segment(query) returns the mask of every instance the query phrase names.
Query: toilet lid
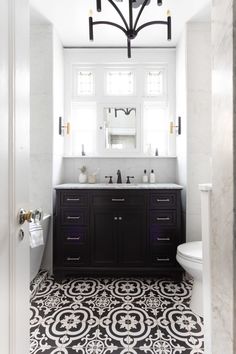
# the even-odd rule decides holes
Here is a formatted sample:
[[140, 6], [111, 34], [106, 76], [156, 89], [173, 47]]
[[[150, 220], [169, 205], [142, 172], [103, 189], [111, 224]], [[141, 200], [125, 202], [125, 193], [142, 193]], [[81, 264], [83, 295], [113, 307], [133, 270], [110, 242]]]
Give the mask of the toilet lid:
[[202, 261], [202, 241], [197, 241], [195, 242], [189, 242], [179, 245], [177, 249], [177, 253], [178, 255], [190, 260], [200, 262]]

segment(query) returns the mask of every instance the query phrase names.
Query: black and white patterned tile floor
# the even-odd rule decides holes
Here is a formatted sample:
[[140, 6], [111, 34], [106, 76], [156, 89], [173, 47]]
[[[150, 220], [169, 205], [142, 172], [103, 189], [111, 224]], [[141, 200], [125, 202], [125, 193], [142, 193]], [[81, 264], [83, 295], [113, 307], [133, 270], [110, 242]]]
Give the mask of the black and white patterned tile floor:
[[81, 278], [65, 280], [60, 284], [55, 282], [52, 277], [48, 277], [41, 285], [36, 294], [31, 299], [31, 343], [30, 354], [37, 354], [137, 354], [203, 354], [203, 323], [200, 317], [191, 312], [189, 305], [192, 285], [190, 281], [174, 282], [169, 280], [132, 278], [118, 278], [114, 279], [96, 278]]

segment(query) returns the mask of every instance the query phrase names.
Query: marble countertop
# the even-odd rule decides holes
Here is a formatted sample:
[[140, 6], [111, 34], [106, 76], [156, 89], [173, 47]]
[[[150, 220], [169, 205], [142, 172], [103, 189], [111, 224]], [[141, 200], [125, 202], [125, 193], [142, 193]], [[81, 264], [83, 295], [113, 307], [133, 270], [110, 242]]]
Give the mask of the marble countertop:
[[62, 184], [55, 186], [55, 189], [182, 189], [184, 188], [180, 185], [172, 183], [152, 183], [154, 184], [146, 183], [140, 183], [120, 184], [112, 183], [114, 184], [104, 183], [87, 184], [73, 183], [64, 183], [66, 184]]

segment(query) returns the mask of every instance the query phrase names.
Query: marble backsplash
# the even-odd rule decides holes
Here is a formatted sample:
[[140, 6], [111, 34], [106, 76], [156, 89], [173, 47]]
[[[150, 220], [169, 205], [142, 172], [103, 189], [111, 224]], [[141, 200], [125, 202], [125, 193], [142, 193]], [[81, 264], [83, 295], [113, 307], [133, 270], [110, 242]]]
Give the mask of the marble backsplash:
[[108, 175], [113, 175], [113, 181], [116, 182], [117, 178], [117, 170], [120, 169], [122, 177], [122, 182], [126, 183], [126, 176], [134, 176], [133, 182], [140, 183], [142, 180], [144, 169], [146, 169], [149, 176], [152, 169], [154, 170], [157, 183], [176, 183], [176, 158], [149, 157], [139, 158], [83, 158], [77, 157], [73, 158], [64, 158], [63, 167], [64, 165], [63, 182], [66, 183], [74, 183], [78, 182], [79, 169], [83, 166], [86, 166], [89, 175], [98, 169], [97, 178], [97, 182], [103, 183], [109, 181], [104, 178]]

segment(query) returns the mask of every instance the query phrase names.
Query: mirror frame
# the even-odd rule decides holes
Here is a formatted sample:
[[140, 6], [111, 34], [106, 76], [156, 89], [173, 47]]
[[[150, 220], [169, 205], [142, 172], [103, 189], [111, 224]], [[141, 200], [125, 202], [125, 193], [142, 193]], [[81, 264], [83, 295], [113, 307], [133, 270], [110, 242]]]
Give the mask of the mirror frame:
[[[109, 102], [105, 104], [100, 104], [98, 108], [98, 137], [97, 142], [98, 140], [98, 155], [105, 156], [120, 156], [122, 157], [126, 155], [140, 155], [142, 150], [141, 147], [141, 106], [134, 103], [109, 103]], [[136, 109], [136, 148], [132, 149], [125, 149], [121, 150], [117, 149], [107, 149], [105, 145], [105, 140], [104, 117], [104, 109], [109, 108], [117, 108], [117, 106], [126, 108], [131, 107]]]

